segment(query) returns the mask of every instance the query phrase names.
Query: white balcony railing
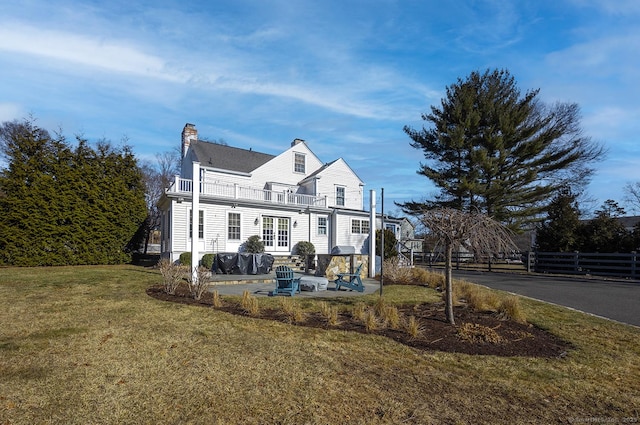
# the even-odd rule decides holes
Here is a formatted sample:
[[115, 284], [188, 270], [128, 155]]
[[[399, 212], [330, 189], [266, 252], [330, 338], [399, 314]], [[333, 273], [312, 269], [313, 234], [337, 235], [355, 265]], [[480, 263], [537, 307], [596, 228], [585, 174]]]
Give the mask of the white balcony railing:
[[[222, 183], [200, 182], [200, 195], [204, 196], [242, 200], [255, 201], [274, 204], [303, 206], [324, 207], [328, 206], [326, 196], [318, 196], [292, 193], [285, 191], [277, 191], [267, 190], [227, 183]], [[192, 190], [192, 180], [180, 178], [179, 176], [175, 176], [175, 180], [166, 191], [169, 193], [183, 193], [187, 195], [191, 194]]]

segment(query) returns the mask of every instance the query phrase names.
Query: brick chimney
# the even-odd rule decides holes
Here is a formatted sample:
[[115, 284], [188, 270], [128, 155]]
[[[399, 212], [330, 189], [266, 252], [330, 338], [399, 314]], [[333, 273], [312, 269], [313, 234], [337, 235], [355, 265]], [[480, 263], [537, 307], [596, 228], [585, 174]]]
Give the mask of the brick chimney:
[[186, 154], [191, 143], [197, 142], [198, 138], [198, 133], [196, 128], [194, 124], [186, 123], [183, 129], [182, 134], [182, 157], [184, 158]]
[[305, 141], [302, 139], [297, 138], [295, 139], [291, 142], [291, 145], [292, 147], [300, 143], [302, 143]]

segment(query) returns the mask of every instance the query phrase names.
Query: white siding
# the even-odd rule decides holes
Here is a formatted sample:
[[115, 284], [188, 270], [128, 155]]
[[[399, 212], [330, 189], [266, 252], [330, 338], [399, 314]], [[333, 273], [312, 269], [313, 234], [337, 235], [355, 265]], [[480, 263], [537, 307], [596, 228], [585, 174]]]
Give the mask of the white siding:
[[[268, 182], [277, 182], [292, 185], [296, 185], [308, 175], [312, 173], [321, 167], [322, 163], [308, 147], [305, 143], [299, 143], [274, 158], [267, 163], [256, 169], [252, 174], [252, 179], [258, 186], [263, 185]], [[304, 154], [306, 159], [305, 173], [294, 173], [294, 153], [296, 152]]]
[[363, 189], [361, 180], [359, 179], [342, 159], [339, 159], [324, 170], [319, 174], [321, 178], [317, 181], [318, 196], [327, 196], [328, 206], [338, 206], [336, 202], [336, 187], [341, 186], [345, 188], [345, 205], [340, 207], [359, 210], [363, 210]]
[[[333, 214], [329, 211], [320, 215], [327, 218], [327, 235], [318, 234], [318, 213], [312, 212], [310, 216], [288, 207], [280, 208], [274, 204], [274, 209], [261, 209], [245, 206], [240, 200], [234, 209], [231, 205], [216, 205], [211, 198], [201, 197], [199, 209], [204, 211], [204, 236], [200, 248], [200, 254], [224, 252], [237, 252], [239, 248], [250, 236], [257, 235], [262, 238], [263, 216], [288, 218], [290, 222], [289, 233], [289, 254], [297, 242], [311, 240], [319, 254], [329, 253], [335, 245], [353, 246], [359, 254], [368, 251], [367, 239], [369, 234], [351, 234], [351, 217], [368, 221], [368, 214], [364, 212], [363, 183], [343, 159], [339, 159], [322, 169], [324, 165], [303, 141], [291, 147], [251, 173], [251, 177], [203, 169], [203, 182], [234, 184], [262, 189], [270, 182], [284, 191], [289, 186], [298, 193], [327, 197], [328, 207], [336, 206], [336, 186], [345, 187], [345, 204], [339, 208], [362, 211], [351, 214], [343, 210]], [[165, 246], [175, 260], [181, 252], [189, 251], [191, 247], [189, 235], [189, 213], [192, 204], [188, 199], [178, 204], [174, 198], [167, 207], [171, 212], [171, 243], [167, 242]], [[241, 219], [240, 240], [228, 241], [228, 212], [239, 212]], [[305, 158], [305, 173], [294, 172], [294, 163], [295, 153], [303, 154]], [[191, 178], [191, 150], [184, 159], [182, 178]], [[314, 179], [310, 179], [304, 186], [296, 187], [300, 181], [320, 170]], [[266, 250], [275, 254], [286, 254], [287, 252], [275, 252]], [[193, 233], [198, 236], [197, 223]]]

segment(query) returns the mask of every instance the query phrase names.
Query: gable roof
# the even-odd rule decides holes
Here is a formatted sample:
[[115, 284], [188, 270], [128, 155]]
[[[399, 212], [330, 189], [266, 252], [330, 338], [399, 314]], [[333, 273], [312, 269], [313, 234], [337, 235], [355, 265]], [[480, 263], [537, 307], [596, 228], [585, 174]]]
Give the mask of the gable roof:
[[300, 183], [301, 184], [313, 178], [337, 161], [337, 158], [336, 160], [326, 163], [318, 169], [304, 178]]
[[218, 144], [201, 141], [193, 142], [190, 147], [194, 155], [194, 159], [201, 163], [201, 166], [233, 171], [248, 173], [263, 165], [275, 157], [274, 155]]
[[313, 178], [317, 176], [330, 167], [339, 162], [345, 165], [350, 172], [362, 183], [363, 183], [359, 177], [347, 163], [341, 158], [332, 161], [324, 164], [324, 165], [309, 175], [304, 178], [299, 184], [303, 184]]

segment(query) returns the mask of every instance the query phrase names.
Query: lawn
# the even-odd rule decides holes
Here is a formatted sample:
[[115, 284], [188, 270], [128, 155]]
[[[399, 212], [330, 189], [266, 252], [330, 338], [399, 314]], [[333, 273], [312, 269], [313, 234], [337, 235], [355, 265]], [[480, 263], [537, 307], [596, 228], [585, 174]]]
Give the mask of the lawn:
[[[337, 330], [317, 329], [229, 314], [215, 309], [160, 301], [146, 295], [146, 289], [162, 281], [158, 272], [135, 266], [97, 266], [83, 267], [0, 269], [0, 424], [202, 424], [251, 423], [312, 424], [339, 423], [478, 424], [640, 422], [640, 330], [548, 304], [521, 299], [528, 321], [572, 343], [574, 348], [561, 358], [500, 357], [421, 351], [380, 336]], [[438, 294], [427, 287], [385, 287], [385, 298], [400, 303], [438, 299]], [[377, 294], [363, 298], [373, 303]]]

